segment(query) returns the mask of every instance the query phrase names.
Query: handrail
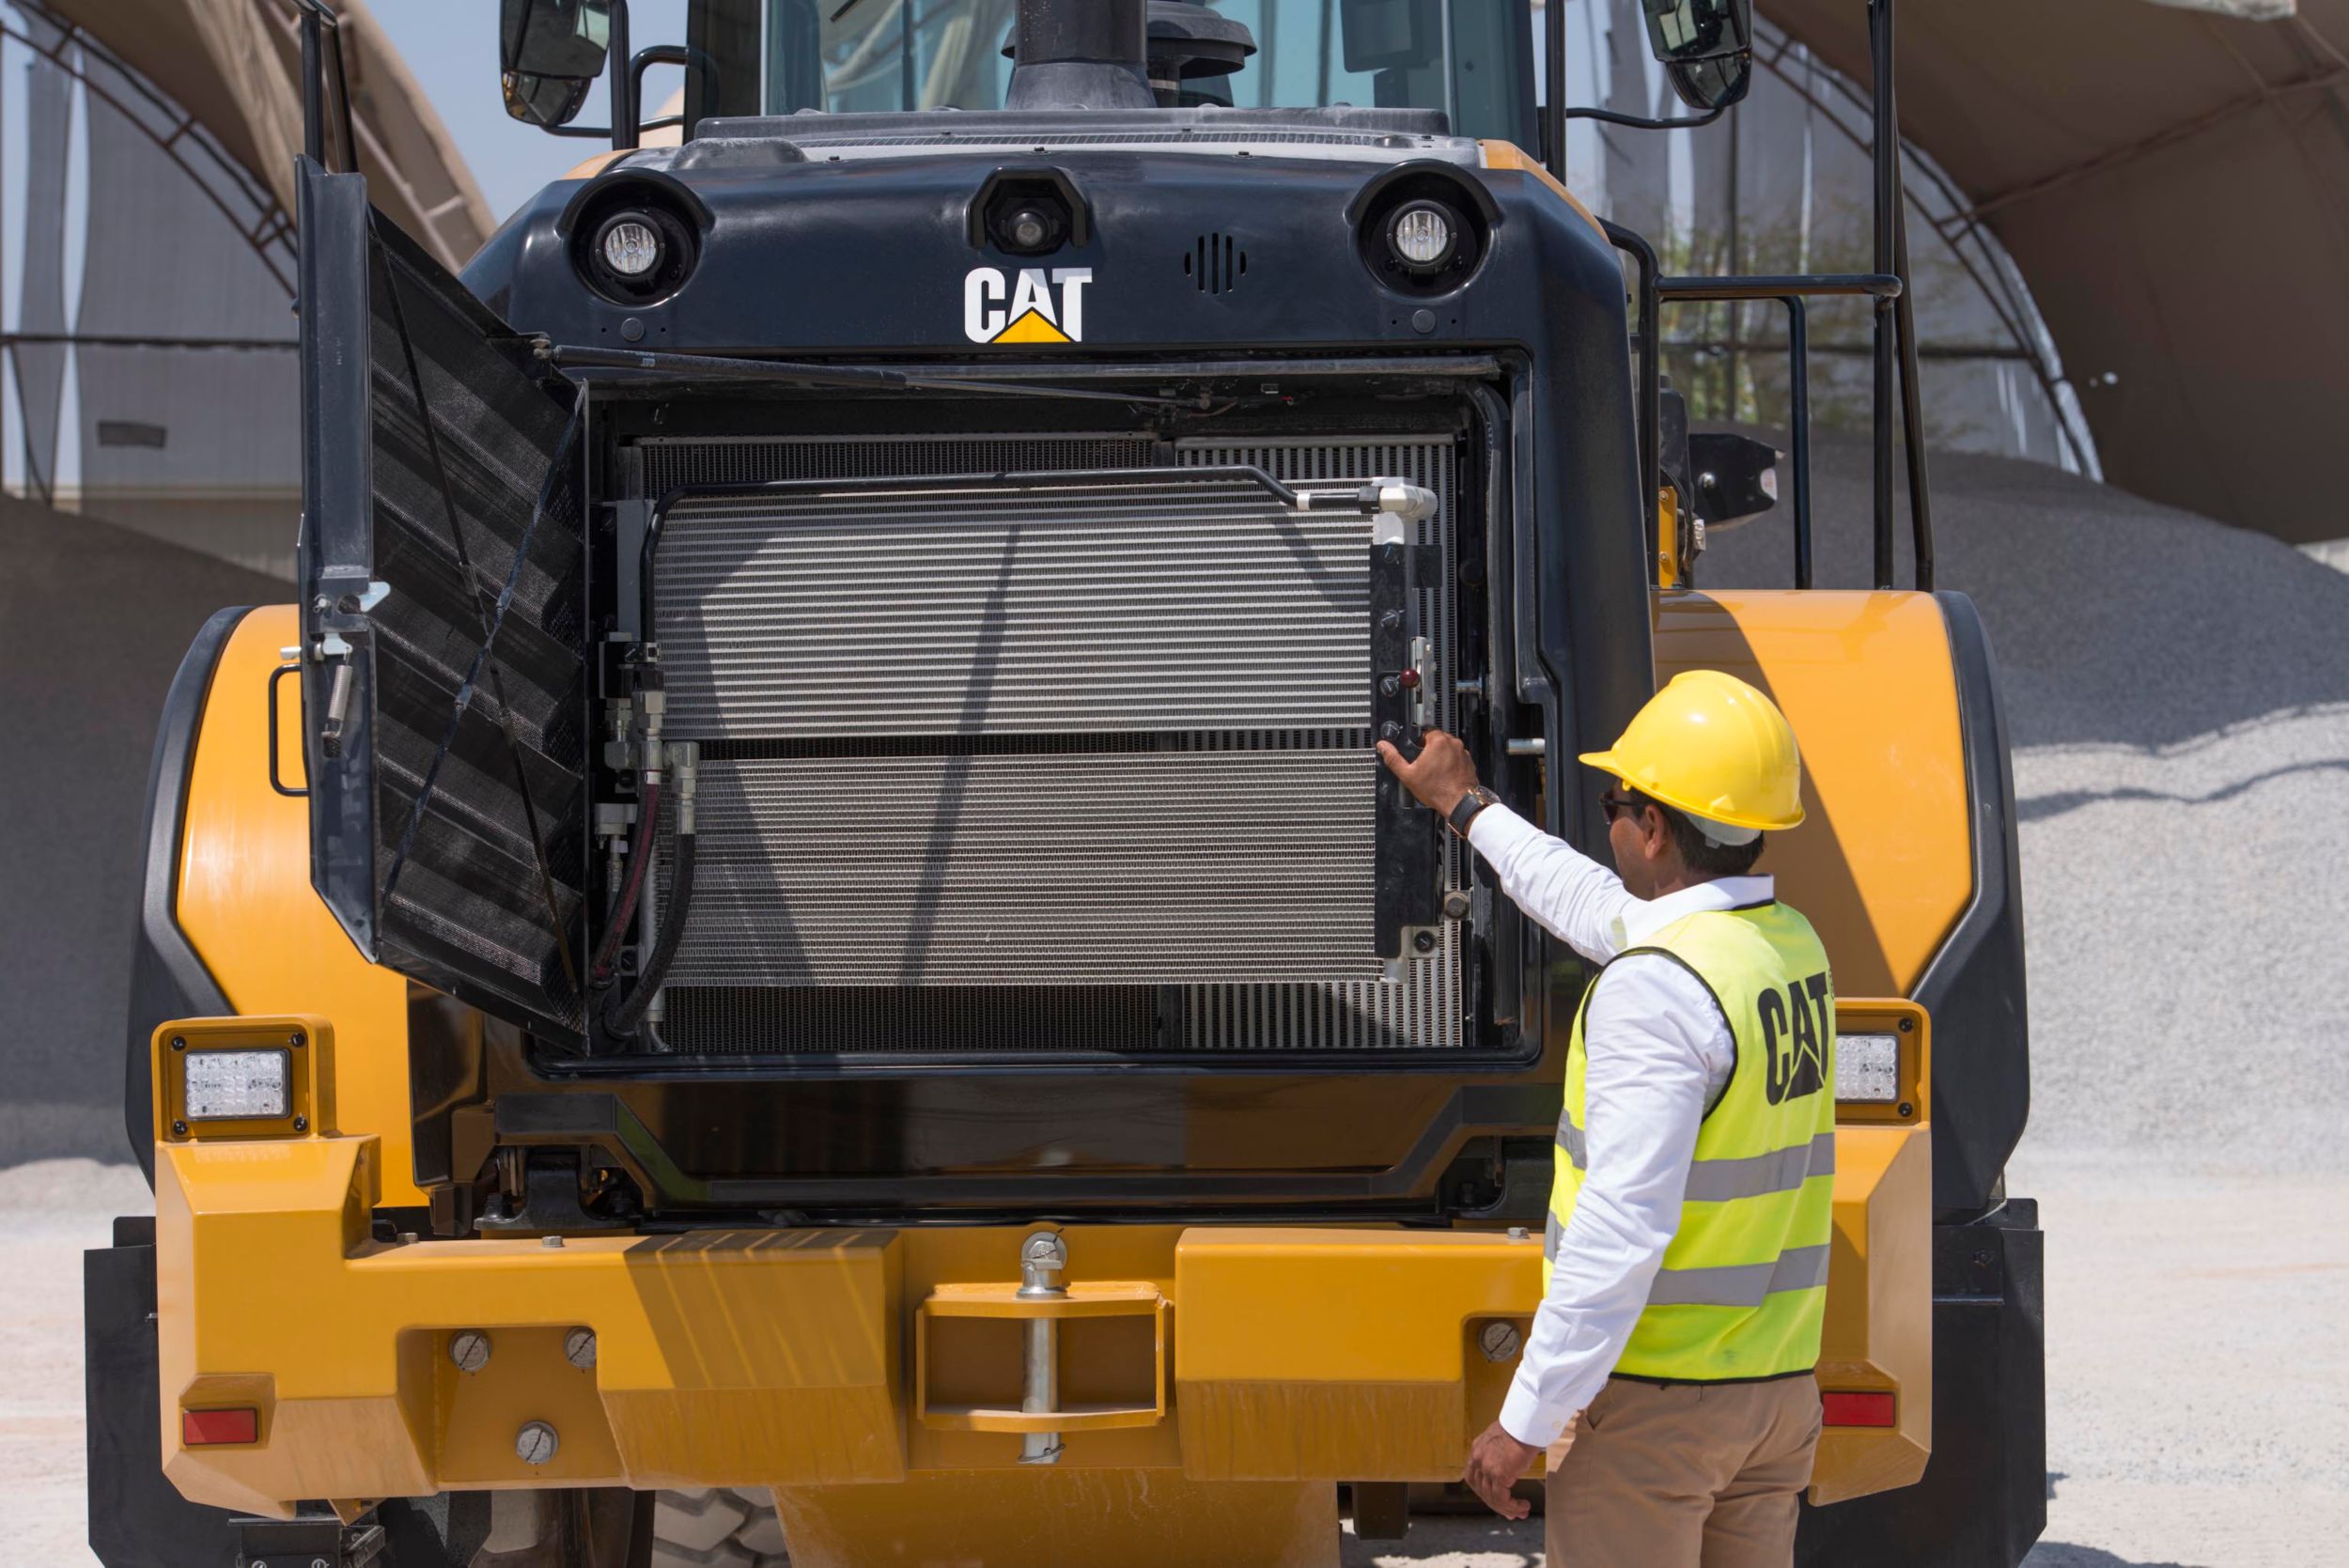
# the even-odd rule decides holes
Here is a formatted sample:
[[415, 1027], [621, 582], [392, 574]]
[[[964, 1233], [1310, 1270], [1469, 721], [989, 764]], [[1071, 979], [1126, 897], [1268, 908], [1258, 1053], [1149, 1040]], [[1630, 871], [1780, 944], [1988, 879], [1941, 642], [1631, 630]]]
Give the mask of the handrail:
[[1771, 300], [1788, 297], [1863, 297], [1885, 301], [1897, 300], [1905, 292], [1901, 276], [1888, 272], [1853, 274], [1794, 274], [1709, 277], [1681, 276], [1658, 279], [1658, 292], [1667, 299], [1714, 302]]

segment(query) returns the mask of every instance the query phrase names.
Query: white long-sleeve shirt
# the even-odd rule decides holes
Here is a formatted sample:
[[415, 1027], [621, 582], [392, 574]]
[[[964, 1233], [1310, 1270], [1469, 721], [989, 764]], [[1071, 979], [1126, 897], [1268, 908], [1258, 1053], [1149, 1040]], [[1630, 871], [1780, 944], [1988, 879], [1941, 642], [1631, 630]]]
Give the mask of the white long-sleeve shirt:
[[[1499, 1421], [1519, 1441], [1547, 1448], [1598, 1393], [1625, 1348], [1677, 1224], [1700, 1124], [1734, 1069], [1736, 1048], [1717, 1002], [1693, 974], [1663, 956], [1635, 955], [1608, 966], [1590, 999], [1586, 1019], [1585, 1177]], [[1592, 960], [1606, 963], [1685, 914], [1765, 903], [1774, 897], [1773, 877], [1720, 877], [1646, 902], [1631, 894], [1613, 873], [1498, 804], [1472, 818], [1469, 841], [1492, 867], [1501, 890], [1536, 923]]]

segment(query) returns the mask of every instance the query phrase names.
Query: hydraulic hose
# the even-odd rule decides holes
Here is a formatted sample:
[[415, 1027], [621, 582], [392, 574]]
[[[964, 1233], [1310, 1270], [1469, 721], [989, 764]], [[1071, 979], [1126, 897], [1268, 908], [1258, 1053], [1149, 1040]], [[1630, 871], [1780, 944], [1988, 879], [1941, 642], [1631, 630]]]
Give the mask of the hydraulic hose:
[[639, 815], [631, 836], [629, 870], [618, 899], [614, 906], [602, 938], [590, 967], [590, 986], [597, 990], [607, 987], [613, 983], [618, 952], [634, 912], [650, 862], [661, 801], [661, 785], [657, 778], [648, 778], [643, 784], [639, 800]]
[[608, 1003], [603, 1017], [607, 1032], [615, 1038], [631, 1038], [655, 996], [659, 993], [681, 940], [692, 898], [695, 861], [695, 835], [681, 831], [675, 838], [671, 881], [661, 911], [661, 923], [649, 956], [641, 967], [636, 985], [624, 998]]
[[[635, 986], [625, 997], [608, 1001], [602, 1017], [607, 1035], [622, 1041], [633, 1037], [660, 992], [681, 942], [692, 897], [695, 863], [698, 747], [691, 741], [670, 745], [663, 753], [675, 782], [672, 832], [672, 869], [669, 888], [656, 913], [659, 924], [648, 953], [642, 954]], [[646, 814], [657, 819], [657, 809]]]

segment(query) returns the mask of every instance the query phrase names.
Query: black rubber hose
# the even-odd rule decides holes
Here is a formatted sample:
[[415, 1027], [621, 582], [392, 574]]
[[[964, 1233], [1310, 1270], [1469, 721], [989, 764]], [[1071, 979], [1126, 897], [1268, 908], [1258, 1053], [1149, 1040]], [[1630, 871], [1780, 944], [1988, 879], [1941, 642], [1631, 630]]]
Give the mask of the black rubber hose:
[[621, 943], [631, 921], [650, 862], [653, 840], [658, 821], [661, 785], [657, 780], [646, 781], [639, 798], [639, 815], [631, 840], [629, 868], [618, 901], [614, 907], [606, 929], [590, 966], [590, 986], [599, 990], [609, 986], [614, 979], [614, 966]]
[[632, 1036], [646, 1009], [661, 988], [681, 940], [692, 898], [695, 860], [695, 834], [676, 835], [671, 884], [660, 915], [661, 923], [649, 957], [641, 967], [636, 986], [625, 998], [607, 1006], [603, 1018], [609, 1034], [621, 1039]]

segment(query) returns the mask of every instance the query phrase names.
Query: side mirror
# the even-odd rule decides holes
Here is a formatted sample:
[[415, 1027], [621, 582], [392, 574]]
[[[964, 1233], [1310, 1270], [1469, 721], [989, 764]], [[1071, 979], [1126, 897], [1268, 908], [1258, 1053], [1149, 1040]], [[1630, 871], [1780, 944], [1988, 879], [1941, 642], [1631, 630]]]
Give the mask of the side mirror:
[[502, 0], [501, 60], [504, 101], [509, 116], [548, 129], [566, 125], [579, 114], [591, 86], [603, 70], [611, 36], [610, 0]]
[[1779, 491], [1776, 466], [1781, 453], [1767, 442], [1731, 432], [1692, 432], [1687, 440], [1695, 514], [1711, 530], [1738, 525], [1775, 506]]
[[1677, 96], [1688, 106], [1707, 113], [1723, 109], [1743, 100], [1751, 83], [1751, 0], [1641, 0], [1653, 54], [1662, 64]]

